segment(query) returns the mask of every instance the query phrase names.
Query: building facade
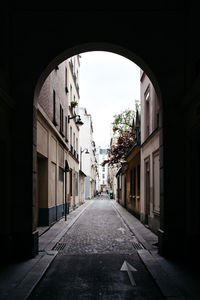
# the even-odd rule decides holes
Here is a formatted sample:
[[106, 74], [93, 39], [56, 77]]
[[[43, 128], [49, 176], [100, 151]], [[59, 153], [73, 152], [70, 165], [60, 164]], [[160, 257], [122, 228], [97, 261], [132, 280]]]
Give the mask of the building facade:
[[99, 146], [97, 149], [97, 153], [96, 157], [97, 157], [98, 170], [99, 180], [99, 184], [97, 188], [97, 191], [100, 192], [105, 192], [109, 189], [108, 180], [108, 165], [102, 166], [103, 161], [108, 159], [108, 149], [102, 148]]
[[84, 172], [86, 174], [85, 181], [85, 199], [91, 199], [96, 193], [96, 175], [97, 171], [96, 152], [95, 143], [93, 140], [93, 129], [92, 118], [90, 114], [88, 114], [86, 108], [79, 107], [79, 113], [84, 124], [81, 126], [80, 131], [80, 170]]
[[140, 126], [141, 118], [140, 113], [137, 109], [136, 114], [136, 115], [133, 121], [132, 129], [135, 137], [134, 136], [134, 141], [133, 146], [127, 154], [126, 157], [126, 163], [124, 167], [123, 186], [123, 190], [124, 206], [134, 215], [138, 218], [140, 219], [141, 210], [140, 195], [141, 176], [140, 147]]
[[138, 218], [140, 218], [141, 205], [140, 202], [140, 180], [141, 182], [140, 173], [141, 173], [140, 166], [140, 126], [141, 120], [140, 111], [136, 110], [135, 118], [133, 118], [132, 127], [132, 131], [134, 135], [132, 146], [125, 156], [124, 161], [118, 169], [115, 175], [116, 175], [117, 184], [116, 199], [119, 203], [134, 215]]
[[80, 64], [78, 55], [63, 62], [53, 70], [47, 78], [42, 87], [39, 95], [37, 109], [37, 204], [35, 218], [35, 224], [38, 226], [51, 225], [72, 209], [79, 205], [79, 128], [77, 124], [77, 120], [74, 116], [78, 113], [79, 94], [78, 79], [78, 75]]
[[160, 143], [159, 139], [160, 135], [160, 128], [159, 124], [160, 120], [160, 112], [158, 98], [156, 94], [155, 90], [150, 80], [146, 74], [141, 70], [141, 221], [145, 224], [149, 226], [154, 232], [158, 234], [158, 230], [160, 227], [160, 153], [159, 151]]
[[[117, 199], [117, 179], [116, 175], [118, 171], [119, 167], [118, 167], [114, 165], [108, 165], [108, 181], [107, 179], [108, 183], [109, 189], [113, 191], [113, 199]], [[110, 141], [110, 148], [112, 148], [115, 144], [116, 146], [117, 141], [117, 137], [112, 136], [111, 140]]]

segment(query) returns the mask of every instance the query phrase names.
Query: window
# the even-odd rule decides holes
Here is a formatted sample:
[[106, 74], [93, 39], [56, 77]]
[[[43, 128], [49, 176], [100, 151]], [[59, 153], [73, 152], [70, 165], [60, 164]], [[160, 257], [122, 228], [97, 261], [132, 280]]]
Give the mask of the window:
[[53, 92], [53, 123], [56, 127], [57, 124], [56, 119], [56, 93], [54, 89]]
[[105, 175], [103, 173], [102, 178], [105, 178]]
[[131, 196], [135, 196], [136, 194], [136, 168], [133, 168], [130, 172], [130, 194]]
[[149, 87], [145, 95], [145, 100], [148, 101], [149, 101], [150, 97], [150, 94]]
[[134, 168], [133, 171], [133, 194], [135, 197], [136, 193], [136, 168]]
[[78, 154], [78, 138], [76, 138], [76, 151]]
[[72, 147], [72, 127], [70, 125], [70, 144]]
[[104, 154], [107, 155], [107, 149], [100, 149], [100, 154]]
[[154, 130], [158, 128], [159, 128], [159, 111], [158, 98], [156, 93], [154, 89], [152, 89], [152, 103], [153, 101], [152, 105], [153, 109], [151, 110], [153, 111], [152, 114], [152, 123], [153, 127], [152, 129]]
[[145, 103], [145, 137], [148, 137], [150, 132], [150, 126], [149, 128], [150, 122], [150, 107], [149, 109], [150, 103], [149, 105], [150, 101], [150, 87], [148, 86], [146, 90], [144, 95]]
[[78, 196], [78, 172], [75, 172], [75, 195]]
[[63, 181], [62, 182], [64, 181], [64, 172], [63, 168], [59, 167], [59, 181]]
[[73, 133], [73, 148], [75, 152], [75, 133]]
[[153, 206], [154, 212], [158, 213], [159, 215], [160, 211], [160, 168], [159, 155], [159, 151], [158, 151], [153, 154]]
[[63, 109], [61, 105], [60, 106], [60, 134], [61, 132], [63, 136]]
[[72, 170], [71, 168], [69, 173], [71, 174], [69, 174], [70, 176], [69, 175], [70, 179], [70, 196], [72, 196]]
[[72, 102], [72, 85], [70, 85], [70, 102]]
[[138, 165], [137, 168], [137, 193], [139, 197], [140, 194], [140, 165]]
[[65, 90], [67, 94], [68, 92], [68, 80], [67, 67], [65, 70]]
[[[71, 107], [73, 115], [76, 114], [77, 114], [77, 106], [73, 107]], [[73, 100], [73, 102], [76, 102], [76, 99], [74, 95]]]
[[145, 212], [146, 218], [145, 222], [148, 223], [148, 217], [150, 214], [150, 159], [148, 156], [144, 161], [145, 168], [144, 169], [144, 189], [145, 195], [144, 193], [145, 207]]
[[157, 112], [156, 115], [156, 128], [159, 128], [159, 112]]
[[133, 194], [133, 183], [132, 185], [133, 181], [133, 171], [131, 168], [130, 173], [130, 193], [131, 197]]
[[68, 119], [69, 118], [65, 117], [65, 139], [67, 143], [68, 141]]

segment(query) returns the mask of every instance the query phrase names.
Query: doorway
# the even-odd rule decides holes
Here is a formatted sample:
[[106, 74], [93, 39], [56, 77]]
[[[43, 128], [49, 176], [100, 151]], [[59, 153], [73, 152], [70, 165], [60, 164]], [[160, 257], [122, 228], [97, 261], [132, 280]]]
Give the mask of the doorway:
[[36, 211], [36, 222], [37, 226], [40, 226], [47, 225], [48, 220], [47, 219], [47, 214], [48, 194], [48, 162], [47, 158], [41, 157], [43, 156], [38, 156], [37, 159], [37, 174], [38, 172], [37, 181], [37, 186], [38, 190], [37, 191], [37, 195], [38, 201], [36, 201], [36, 206], [37, 204]]
[[150, 164], [149, 157], [145, 162], [145, 224], [149, 225], [150, 211]]

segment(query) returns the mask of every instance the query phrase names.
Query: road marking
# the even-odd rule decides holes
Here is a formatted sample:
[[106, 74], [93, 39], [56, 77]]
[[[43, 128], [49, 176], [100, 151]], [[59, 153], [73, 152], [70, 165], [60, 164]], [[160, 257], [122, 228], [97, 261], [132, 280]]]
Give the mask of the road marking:
[[126, 230], [124, 228], [121, 227], [117, 229], [123, 233], [121, 234], [124, 234]]
[[133, 286], [137, 286], [136, 285], [135, 281], [131, 272], [134, 272], [138, 270], [136, 269], [125, 260], [120, 270], [121, 271], [127, 271], [130, 281]]

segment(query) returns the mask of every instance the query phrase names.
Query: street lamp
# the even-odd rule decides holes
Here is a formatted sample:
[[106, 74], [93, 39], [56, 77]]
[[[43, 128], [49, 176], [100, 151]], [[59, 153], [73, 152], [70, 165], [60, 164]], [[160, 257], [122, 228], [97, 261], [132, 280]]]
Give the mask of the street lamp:
[[87, 148], [86, 147], [83, 151], [82, 148], [80, 148], [80, 169], [82, 172], [82, 154], [85, 150], [85, 154], [89, 154], [89, 152]]
[[80, 115], [76, 115], [75, 113], [75, 115], [71, 117], [68, 115], [68, 124], [70, 121], [70, 119], [72, 119], [76, 118], [75, 121], [76, 124], [81, 126], [82, 125], [84, 124], [81, 119]]

